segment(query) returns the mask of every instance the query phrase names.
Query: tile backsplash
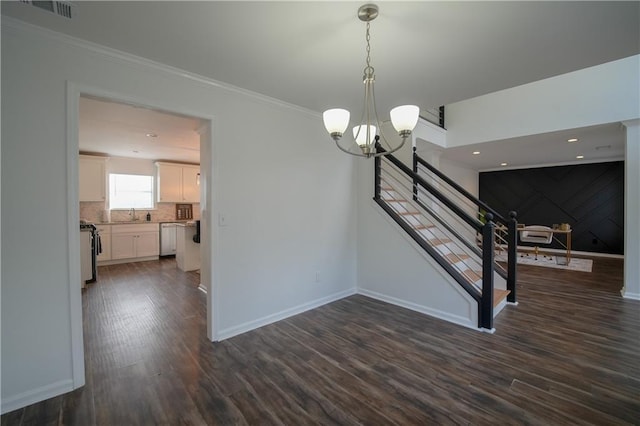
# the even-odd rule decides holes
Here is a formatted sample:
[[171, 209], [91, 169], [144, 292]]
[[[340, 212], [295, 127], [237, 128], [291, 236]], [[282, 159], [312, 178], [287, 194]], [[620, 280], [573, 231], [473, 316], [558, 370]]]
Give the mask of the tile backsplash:
[[[110, 219], [104, 219], [105, 213], [104, 202], [80, 202], [80, 218], [89, 222], [98, 223], [110, 221], [115, 222], [130, 221], [130, 217], [127, 210], [116, 210], [110, 211]], [[148, 211], [151, 215], [151, 220], [155, 222], [176, 221], [176, 204], [172, 203], [158, 203], [156, 209], [146, 210], [144, 209], [136, 210], [136, 215], [141, 221], [145, 220]], [[193, 206], [193, 220], [200, 219], [200, 206], [196, 202]]]

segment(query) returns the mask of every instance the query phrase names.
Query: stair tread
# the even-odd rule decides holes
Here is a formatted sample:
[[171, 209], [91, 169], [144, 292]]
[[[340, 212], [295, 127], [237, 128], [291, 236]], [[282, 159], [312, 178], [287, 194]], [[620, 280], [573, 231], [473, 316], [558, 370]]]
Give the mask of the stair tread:
[[410, 216], [413, 215], [413, 216], [417, 215], [421, 215], [421, 213], [417, 211], [408, 211], [406, 212], [396, 212], [400, 215], [406, 216]]
[[447, 238], [432, 238], [427, 241], [432, 245], [434, 246], [447, 244], [452, 242], [452, 240]]
[[470, 258], [471, 257], [465, 254], [450, 253], [443, 256], [451, 263], [456, 263]]
[[431, 229], [435, 227], [435, 225], [430, 224], [426, 225], [424, 224], [420, 224], [418, 225], [413, 225], [413, 229], [418, 230], [422, 230]]
[[470, 270], [472, 269], [467, 269], [461, 273], [463, 274], [463, 275], [473, 283], [474, 283], [482, 278], [481, 273], [481, 272]]
[[510, 290], [495, 289], [494, 287], [493, 302], [493, 307], [495, 307], [501, 302], [510, 294]]

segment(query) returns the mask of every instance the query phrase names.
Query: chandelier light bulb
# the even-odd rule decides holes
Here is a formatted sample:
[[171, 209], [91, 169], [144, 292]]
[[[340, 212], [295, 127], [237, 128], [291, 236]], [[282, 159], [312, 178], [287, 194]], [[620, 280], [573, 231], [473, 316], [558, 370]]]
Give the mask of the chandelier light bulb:
[[404, 105], [393, 108], [390, 112], [390, 116], [392, 124], [397, 132], [402, 136], [405, 132], [412, 132], [417, 123], [419, 115], [419, 107], [414, 105]]
[[353, 127], [353, 134], [357, 144], [361, 147], [366, 146], [364, 145], [373, 146], [374, 140], [376, 133], [376, 127], [372, 125], [368, 126], [368, 131], [366, 125], [361, 125]]
[[339, 139], [343, 134], [347, 127], [349, 123], [350, 117], [350, 113], [348, 110], [337, 108], [326, 110], [323, 114], [323, 119], [325, 127], [328, 133], [335, 139]]

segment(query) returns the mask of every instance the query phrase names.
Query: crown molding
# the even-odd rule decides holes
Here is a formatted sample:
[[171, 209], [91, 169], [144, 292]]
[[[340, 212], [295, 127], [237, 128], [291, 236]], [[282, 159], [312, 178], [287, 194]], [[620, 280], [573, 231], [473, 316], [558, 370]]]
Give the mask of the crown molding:
[[537, 164], [522, 166], [512, 166], [498, 167], [478, 170], [478, 173], [491, 172], [501, 171], [518, 170], [563, 166], [574, 166], [590, 164], [597, 164], [601, 163], [614, 162], [625, 161], [625, 156], [615, 156], [617, 157], [579, 161], [573, 161], [550, 163], [541, 164]]
[[119, 60], [125, 63], [145, 67], [152, 71], [168, 74], [212, 87], [252, 98], [281, 107], [297, 111], [315, 118], [321, 117], [321, 113], [256, 92], [194, 73], [179, 68], [125, 52], [51, 30], [3, 15], [1, 21], [2, 33], [12, 33], [20, 37], [30, 37], [35, 40], [44, 39], [85, 50]]

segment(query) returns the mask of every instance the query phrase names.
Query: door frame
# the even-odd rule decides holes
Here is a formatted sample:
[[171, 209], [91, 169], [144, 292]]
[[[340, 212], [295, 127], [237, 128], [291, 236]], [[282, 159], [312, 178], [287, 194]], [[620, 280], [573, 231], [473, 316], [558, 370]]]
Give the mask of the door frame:
[[201, 119], [205, 123], [197, 130], [200, 135], [201, 198], [200, 206], [201, 219], [201, 252], [205, 254], [201, 267], [201, 281], [207, 284], [207, 336], [210, 341], [218, 341], [218, 298], [214, 297], [218, 292], [217, 268], [213, 265], [219, 245], [215, 243], [214, 223], [217, 187], [216, 146], [214, 142], [215, 117], [200, 111], [191, 110], [169, 103], [158, 102], [127, 95], [93, 86], [67, 81], [66, 113], [67, 119], [66, 127], [67, 187], [67, 215], [69, 262], [69, 277], [79, 277], [69, 282], [69, 291], [73, 388], [78, 388], [85, 384], [84, 346], [80, 270], [80, 257], [79, 236], [79, 169], [78, 165], [79, 145], [79, 103], [81, 95], [95, 96], [110, 101], [164, 111]]

